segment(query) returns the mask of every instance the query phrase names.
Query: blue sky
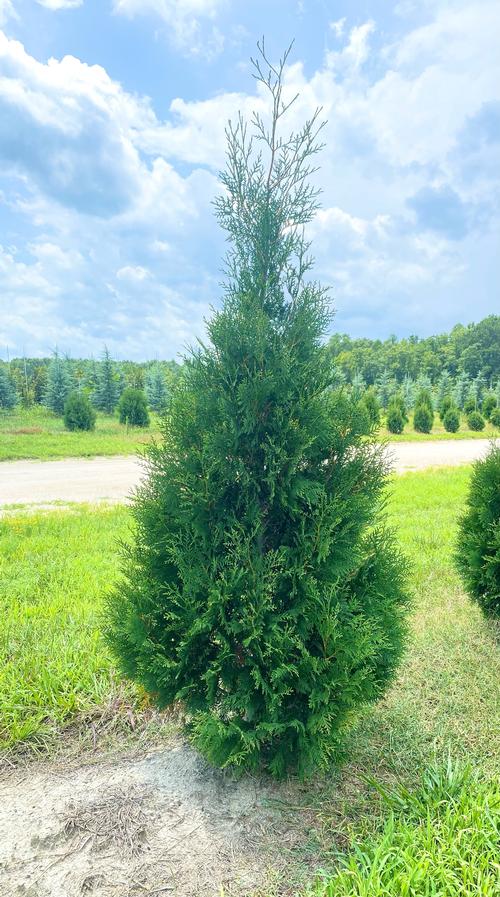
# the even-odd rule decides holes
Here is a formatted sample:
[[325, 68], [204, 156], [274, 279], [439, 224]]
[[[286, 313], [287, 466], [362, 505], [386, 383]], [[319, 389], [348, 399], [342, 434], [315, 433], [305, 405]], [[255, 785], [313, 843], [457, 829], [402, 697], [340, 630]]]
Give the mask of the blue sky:
[[310, 227], [318, 279], [331, 286], [336, 328], [355, 336], [426, 335], [500, 311], [500, 12], [498, 0], [406, 0], [399, 2], [300, 0], [0, 0], [0, 355], [46, 355], [56, 346], [74, 356], [100, 353], [104, 341], [117, 358], [173, 357], [203, 332], [203, 319], [220, 300], [220, 266], [225, 244], [212, 215], [211, 201], [218, 189], [217, 172], [224, 162], [224, 124], [239, 108], [247, 115], [265, 102], [252, 79], [248, 61], [262, 32], [275, 57], [293, 37], [296, 41], [286, 74], [286, 91], [301, 94], [290, 115], [291, 128], [321, 104], [328, 119], [321, 162], [322, 209]]

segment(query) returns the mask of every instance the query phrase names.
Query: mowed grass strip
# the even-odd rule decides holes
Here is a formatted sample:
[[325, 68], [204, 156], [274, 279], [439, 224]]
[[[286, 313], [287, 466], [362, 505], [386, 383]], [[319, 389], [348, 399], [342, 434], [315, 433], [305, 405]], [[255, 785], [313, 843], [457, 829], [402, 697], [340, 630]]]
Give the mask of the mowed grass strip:
[[63, 419], [44, 408], [36, 406], [29, 409], [18, 408], [12, 413], [0, 412], [0, 461], [28, 459], [46, 460], [70, 457], [89, 457], [101, 455], [107, 456], [132, 454], [149, 442], [159, 431], [159, 421], [157, 415], [151, 414], [151, 426], [148, 430], [132, 427], [127, 428], [119, 422], [117, 418], [98, 413], [95, 430], [90, 432], [80, 431], [71, 432], [65, 429]]
[[0, 631], [0, 745], [4, 748], [29, 738], [42, 735], [75, 715], [107, 701], [113, 682], [110, 660], [102, 642], [98, 626], [103, 594], [116, 578], [118, 568], [117, 539], [126, 537], [130, 524], [130, 516], [124, 507], [74, 507], [70, 510], [7, 515], [0, 519], [0, 609], [2, 624]]
[[[384, 777], [388, 770], [408, 783], [415, 782], [426, 764], [451, 749], [454, 756], [467, 757], [488, 776], [498, 770], [500, 656], [495, 628], [463, 594], [452, 563], [457, 517], [464, 503], [470, 468], [455, 468], [395, 477], [391, 486], [390, 515], [411, 565], [409, 575], [414, 597], [411, 640], [397, 680], [383, 702], [368, 710], [352, 735], [353, 762], [346, 768]], [[119, 574], [118, 540], [129, 532], [130, 515], [125, 507], [75, 507], [63, 511], [9, 514], [0, 519], [0, 604], [3, 624], [0, 635], [0, 738], [4, 748], [56, 728], [89, 708], [105, 704], [116, 689], [116, 677], [98, 628], [103, 598]]]

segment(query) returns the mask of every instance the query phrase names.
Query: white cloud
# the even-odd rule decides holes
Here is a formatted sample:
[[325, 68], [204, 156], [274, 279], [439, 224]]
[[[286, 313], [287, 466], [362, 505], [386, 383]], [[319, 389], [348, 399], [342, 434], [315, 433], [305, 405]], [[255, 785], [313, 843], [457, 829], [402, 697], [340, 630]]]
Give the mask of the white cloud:
[[0, 26], [5, 25], [9, 18], [17, 19], [18, 15], [15, 10], [12, 0], [0, 0]]
[[227, 0], [114, 0], [114, 11], [132, 18], [138, 15], [155, 15], [164, 23], [178, 47], [191, 55], [201, 55], [209, 58], [221, 52], [224, 44], [223, 35], [213, 23], [219, 13], [227, 4]]
[[63, 9], [72, 9], [77, 8], [83, 5], [84, 0], [37, 0], [38, 4], [50, 10], [57, 11]]

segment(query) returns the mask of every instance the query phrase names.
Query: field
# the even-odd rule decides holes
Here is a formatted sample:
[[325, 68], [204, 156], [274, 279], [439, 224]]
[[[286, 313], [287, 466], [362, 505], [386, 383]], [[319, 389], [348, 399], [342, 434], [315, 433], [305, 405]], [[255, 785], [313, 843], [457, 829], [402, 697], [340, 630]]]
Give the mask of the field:
[[[134, 453], [151, 440], [159, 432], [159, 417], [153, 413], [151, 417], [151, 428], [144, 430], [132, 427], [127, 428], [114, 417], [98, 413], [95, 432], [70, 432], [64, 428], [63, 420], [39, 405], [28, 409], [19, 408], [10, 413], [0, 412], [0, 460], [31, 459], [47, 460], [74, 457], [129, 455]], [[463, 418], [460, 430], [456, 434], [447, 433], [436, 414], [434, 430], [429, 434], [415, 433], [410, 420], [402, 435], [396, 436], [388, 432], [385, 427], [381, 427], [380, 437], [392, 441], [419, 441], [453, 439], [488, 438], [499, 434], [489, 422], [480, 432], [465, 429]]]
[[[497, 632], [464, 597], [451, 562], [456, 518], [464, 499], [470, 469], [458, 468], [401, 476], [393, 482], [389, 509], [402, 546], [411, 562], [410, 578], [414, 601], [411, 642], [398, 679], [383, 702], [367, 712], [351, 736], [352, 758], [340, 777], [330, 775], [300, 788], [292, 784], [281, 798], [285, 814], [292, 803], [303, 822], [297, 846], [285, 851], [287, 874], [299, 883], [320, 868], [336, 867], [342, 861], [352, 865], [351, 871], [320, 880], [309, 893], [329, 897], [345, 895], [457, 894], [446, 885], [439, 891], [404, 891], [398, 859], [406, 850], [415, 866], [416, 877], [434, 864], [451, 882], [461, 863], [470, 866], [471, 856], [483, 856], [484, 889], [474, 890], [480, 878], [464, 894], [494, 895], [490, 858], [494, 853], [494, 831], [483, 827], [471, 841], [466, 834], [467, 823], [474, 827], [478, 817], [492, 819], [499, 793], [492, 784], [499, 771], [499, 697], [500, 663]], [[151, 743], [162, 735], [161, 719], [150, 711], [138, 691], [119, 685], [98, 630], [103, 597], [117, 576], [116, 540], [128, 537], [129, 519], [126, 508], [76, 506], [65, 511], [6, 514], [0, 521], [0, 596], [3, 624], [0, 645], [0, 694], [1, 740], [7, 763], [40, 751], [45, 756], [67, 750], [87, 751], [90, 739], [103, 738], [102, 747], [116, 746], [115, 731], [128, 743], [147, 737]], [[450, 755], [454, 761], [448, 773], [439, 772], [419, 818], [414, 802], [398, 797], [387, 807], [366, 780], [393, 785], [396, 780], [418, 795], [419, 779], [428, 767], [442, 769]], [[443, 833], [430, 851], [427, 832], [429, 806]], [[385, 890], [383, 864], [401, 890]], [[470, 780], [470, 772], [454, 763], [469, 764], [480, 781]], [[380, 850], [387, 859], [380, 865]]]
[[146, 430], [124, 426], [114, 417], [98, 414], [94, 432], [71, 432], [65, 429], [62, 418], [37, 405], [28, 409], [17, 408], [13, 413], [0, 412], [0, 460], [31, 459], [45, 460], [69, 457], [87, 457], [99, 455], [126, 455], [133, 454], [158, 433], [158, 418], [153, 414], [151, 427]]

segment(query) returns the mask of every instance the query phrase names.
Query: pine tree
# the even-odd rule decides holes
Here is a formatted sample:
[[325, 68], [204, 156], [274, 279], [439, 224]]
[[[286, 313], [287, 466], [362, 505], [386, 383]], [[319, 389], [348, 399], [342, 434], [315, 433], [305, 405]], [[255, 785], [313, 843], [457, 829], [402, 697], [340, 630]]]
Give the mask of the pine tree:
[[452, 385], [451, 377], [446, 369], [441, 374], [437, 386], [436, 404], [439, 411], [441, 412], [444, 400], [451, 397]]
[[393, 383], [387, 369], [384, 370], [379, 379], [377, 386], [377, 392], [379, 401], [383, 409], [386, 410], [389, 404], [391, 396], [394, 390]]
[[0, 410], [11, 410], [16, 406], [18, 399], [15, 385], [10, 375], [9, 366], [0, 363]]
[[95, 391], [92, 396], [92, 400], [95, 407], [107, 414], [113, 414], [116, 408], [121, 390], [120, 388], [119, 373], [106, 345], [97, 372], [97, 383]]
[[352, 379], [352, 394], [355, 401], [359, 401], [362, 397], [363, 394], [366, 389], [366, 384], [364, 379], [362, 375], [358, 373], [355, 373]]
[[323, 338], [331, 318], [327, 292], [307, 277], [311, 264], [303, 231], [317, 208], [317, 190], [308, 183], [318, 145], [318, 115], [289, 137], [280, 134], [285, 107], [281, 83], [286, 56], [277, 68], [269, 67], [262, 47], [263, 62], [256, 62], [257, 74], [272, 95], [271, 126], [254, 116], [255, 141], [242, 118], [228, 128], [228, 165], [221, 178], [227, 192], [216, 201], [217, 218], [230, 237], [224, 304], [208, 323], [209, 341], [187, 359], [185, 373], [174, 390], [164, 428], [164, 442], [148, 448], [149, 476], [134, 499], [133, 512], [137, 525], [135, 540], [125, 551], [124, 579], [108, 603], [108, 639], [124, 673], [140, 682], [164, 706], [180, 700], [190, 715], [193, 741], [215, 765], [239, 764], [255, 768], [261, 761], [277, 776], [294, 767], [303, 774], [337, 754], [355, 709], [380, 697], [392, 676], [401, 652], [405, 626], [404, 564], [380, 515], [386, 480], [382, 450], [361, 435], [356, 407], [345, 390], [333, 390], [334, 372]]
[[61, 357], [56, 349], [48, 367], [46, 388], [44, 398], [44, 405], [58, 415], [63, 415], [65, 403], [72, 389], [72, 382], [67, 359]]
[[162, 365], [157, 361], [148, 369], [146, 380], [146, 392], [150, 408], [161, 414], [165, 409], [167, 404], [168, 394], [165, 376]]
[[415, 400], [415, 384], [413, 379], [407, 374], [406, 374], [403, 381], [401, 389], [403, 400], [406, 408], [411, 410], [414, 406]]
[[457, 407], [461, 410], [463, 410], [466, 400], [469, 388], [469, 379], [466, 373], [462, 372], [457, 379], [453, 391], [453, 398]]

